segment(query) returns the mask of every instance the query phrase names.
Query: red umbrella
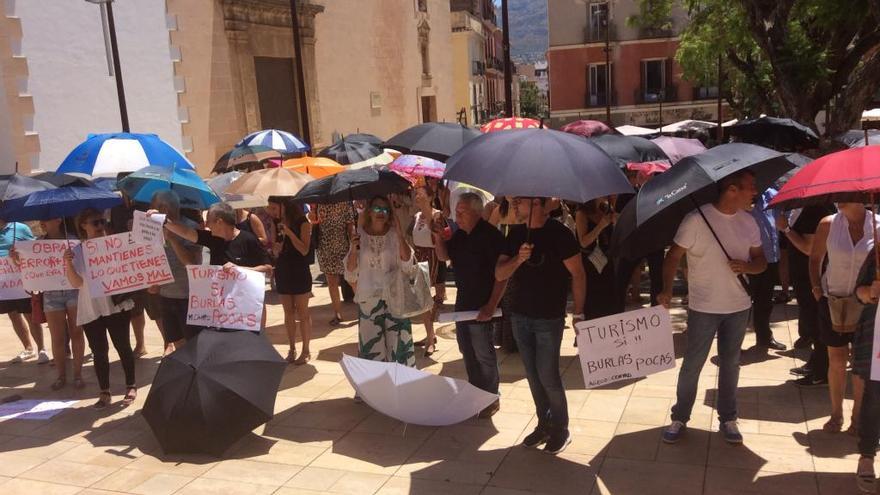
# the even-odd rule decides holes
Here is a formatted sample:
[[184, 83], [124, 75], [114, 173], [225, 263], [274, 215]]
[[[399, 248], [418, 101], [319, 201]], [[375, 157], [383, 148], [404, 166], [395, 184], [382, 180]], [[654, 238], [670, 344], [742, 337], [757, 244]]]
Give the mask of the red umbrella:
[[570, 133], [586, 137], [596, 136], [606, 134], [612, 134], [613, 130], [604, 123], [599, 121], [591, 120], [578, 120], [565, 125], [560, 130], [564, 132]]
[[512, 117], [514, 118], [502, 118], [493, 120], [485, 124], [481, 128], [481, 132], [486, 133], [504, 130], [518, 129], [537, 128], [541, 127], [541, 123], [537, 120], [528, 118]]

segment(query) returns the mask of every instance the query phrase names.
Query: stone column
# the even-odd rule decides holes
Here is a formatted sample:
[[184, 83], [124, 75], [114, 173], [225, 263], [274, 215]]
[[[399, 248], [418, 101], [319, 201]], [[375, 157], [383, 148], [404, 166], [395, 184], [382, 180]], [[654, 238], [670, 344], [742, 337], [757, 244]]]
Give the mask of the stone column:
[[305, 81], [305, 90], [307, 97], [309, 113], [309, 120], [313, 143], [313, 147], [319, 147], [331, 144], [324, 141], [320, 108], [320, 98], [317, 80], [317, 65], [315, 49], [316, 40], [315, 31], [315, 16], [325, 10], [323, 6], [307, 3], [306, 0], [298, 2], [299, 26], [302, 36], [302, 52]]

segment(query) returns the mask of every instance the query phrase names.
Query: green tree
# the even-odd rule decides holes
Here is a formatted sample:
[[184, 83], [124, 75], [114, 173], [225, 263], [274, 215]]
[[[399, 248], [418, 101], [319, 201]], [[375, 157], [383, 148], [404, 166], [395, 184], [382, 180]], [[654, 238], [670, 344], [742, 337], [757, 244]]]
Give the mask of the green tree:
[[652, 25], [677, 3], [689, 13], [690, 21], [680, 34], [680, 44], [676, 57], [683, 69], [685, 78], [700, 84], [715, 85], [719, 58], [723, 61], [724, 73], [723, 96], [742, 117], [762, 113], [791, 117], [813, 127], [816, 115], [827, 107], [832, 108], [826, 134], [832, 135], [848, 129], [858, 120], [860, 111], [869, 103], [880, 86], [880, 0], [641, 0], [639, 15], [631, 19], [638, 25]]
[[520, 105], [521, 115], [524, 117], [538, 119], [542, 118], [542, 110], [539, 92], [536, 84], [531, 81], [520, 81]]

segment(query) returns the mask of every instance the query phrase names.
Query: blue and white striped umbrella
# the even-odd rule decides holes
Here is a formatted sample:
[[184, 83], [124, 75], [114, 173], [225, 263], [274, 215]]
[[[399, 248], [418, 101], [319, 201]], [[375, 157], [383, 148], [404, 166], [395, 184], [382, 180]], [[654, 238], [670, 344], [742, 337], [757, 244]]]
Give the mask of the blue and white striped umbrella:
[[180, 152], [154, 134], [117, 133], [92, 134], [69, 154], [57, 169], [57, 173], [75, 173], [84, 174], [94, 177], [116, 177], [119, 172], [132, 172], [148, 166], [173, 167], [195, 169], [192, 163]]
[[268, 129], [255, 132], [248, 135], [235, 145], [238, 146], [252, 146], [257, 145], [266, 146], [282, 153], [302, 153], [307, 151], [311, 148], [298, 137], [290, 132], [273, 129]]

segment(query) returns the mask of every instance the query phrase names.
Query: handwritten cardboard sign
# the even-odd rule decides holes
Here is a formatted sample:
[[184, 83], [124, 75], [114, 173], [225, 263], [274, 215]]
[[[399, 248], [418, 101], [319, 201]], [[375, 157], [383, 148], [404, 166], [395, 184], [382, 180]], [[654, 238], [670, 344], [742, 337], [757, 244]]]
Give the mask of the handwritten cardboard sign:
[[145, 212], [134, 210], [133, 221], [131, 232], [136, 243], [149, 244], [164, 245], [164, 239], [163, 226], [165, 221], [166, 215], [162, 214], [154, 214], [148, 217]]
[[19, 267], [14, 263], [10, 257], [4, 257], [0, 259], [0, 300], [14, 300], [27, 298], [31, 297], [25, 291], [22, 284], [21, 273]]
[[265, 287], [265, 277], [263, 273], [243, 268], [226, 269], [215, 265], [188, 265], [189, 295], [187, 323], [191, 325], [244, 330], [259, 332], [261, 327]]
[[72, 289], [66, 276], [63, 255], [68, 248], [72, 249], [80, 244], [80, 240], [50, 240], [18, 241], [15, 247], [19, 257], [22, 283], [25, 290], [33, 292], [37, 291], [66, 290]]
[[592, 388], [617, 381], [641, 377], [675, 367], [675, 358], [672, 334], [672, 327], [668, 311], [660, 305], [582, 322], [575, 325], [579, 333], [577, 337], [579, 354], [586, 388]]
[[125, 293], [173, 282], [173, 276], [163, 247], [158, 245], [135, 243], [132, 234], [129, 232], [87, 240], [82, 243], [85, 266], [85, 280], [93, 297]]

